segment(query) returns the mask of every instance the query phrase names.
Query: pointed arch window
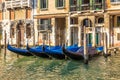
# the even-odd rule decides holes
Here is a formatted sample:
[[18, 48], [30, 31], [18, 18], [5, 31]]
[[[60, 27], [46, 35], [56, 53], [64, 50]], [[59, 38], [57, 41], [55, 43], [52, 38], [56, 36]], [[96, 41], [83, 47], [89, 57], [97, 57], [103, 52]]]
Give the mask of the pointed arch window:
[[26, 23], [26, 38], [31, 38], [31, 26], [29, 22], [27, 25]]
[[0, 41], [2, 38], [2, 32], [3, 30], [1, 24], [0, 26]]

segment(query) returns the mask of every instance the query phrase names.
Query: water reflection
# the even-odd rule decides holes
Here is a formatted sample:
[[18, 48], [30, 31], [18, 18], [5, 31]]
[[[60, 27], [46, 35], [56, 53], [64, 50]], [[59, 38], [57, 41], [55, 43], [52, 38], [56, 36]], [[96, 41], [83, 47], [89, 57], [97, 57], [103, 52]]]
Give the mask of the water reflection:
[[[0, 74], [0, 80], [34, 80], [68, 80], [119, 80], [120, 78], [120, 54], [114, 55], [113, 55], [107, 59], [107, 61], [104, 60], [106, 59], [102, 56], [93, 58], [93, 59], [89, 61], [89, 65], [85, 65], [83, 62], [83, 61], [65, 60], [61, 60], [51, 59], [53, 60], [40, 58], [30, 57], [24, 57], [17, 59], [15, 55], [11, 53], [7, 53], [6, 62], [5, 64], [12, 64], [10, 65], [5, 65], [6, 67], [3, 72], [5, 73]], [[0, 54], [0, 61], [1, 63], [3, 59], [2, 56], [4, 55]], [[13, 62], [15, 63], [12, 63]]]

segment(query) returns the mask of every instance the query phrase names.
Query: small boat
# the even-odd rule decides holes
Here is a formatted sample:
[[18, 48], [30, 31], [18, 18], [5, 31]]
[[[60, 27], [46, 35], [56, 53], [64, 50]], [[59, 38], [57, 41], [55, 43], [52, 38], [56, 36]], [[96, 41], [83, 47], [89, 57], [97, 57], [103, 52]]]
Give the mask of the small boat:
[[[73, 51], [71, 51], [67, 49], [66, 50], [64, 46], [62, 49], [64, 54], [70, 58], [76, 60], [80, 60], [84, 59], [84, 47], [82, 46], [79, 48], [77, 48]], [[88, 47], [88, 57], [90, 58], [96, 56], [100, 55], [98, 54], [97, 51], [95, 47]]]
[[32, 54], [26, 49], [16, 48], [8, 44], [7, 47], [8, 50], [15, 53], [19, 55], [26, 56], [32, 56]]
[[67, 49], [66, 50], [64, 46], [62, 49], [62, 50], [65, 55], [70, 58], [76, 60], [80, 60], [84, 59], [84, 54], [81, 54], [84, 52], [81, 53], [76, 52], [79, 50], [82, 50], [83, 47], [77, 48], [73, 50], [75, 51], [71, 51]]
[[[32, 55], [45, 58], [49, 58], [50, 57], [46, 54], [45, 53], [43, 50], [43, 46], [41, 45], [36, 47], [30, 48], [27, 44], [27, 49]], [[46, 47], [48, 47], [47, 45]]]
[[103, 52], [104, 48], [103, 46], [98, 46], [100, 47], [96, 47], [97, 52], [99, 53]]
[[62, 53], [62, 49], [56, 49], [52, 50], [47, 48], [45, 49], [45, 53], [51, 57], [58, 59], [65, 59], [65, 55]]
[[[48, 55], [54, 58], [59, 59], [65, 59], [67, 57], [63, 54], [62, 47], [60, 46], [55, 46], [55, 47], [51, 49], [45, 48], [44, 52]], [[73, 50], [71, 49], [75, 50], [73, 48], [78, 46], [76, 44], [68, 47], [66, 48], [69, 50]]]

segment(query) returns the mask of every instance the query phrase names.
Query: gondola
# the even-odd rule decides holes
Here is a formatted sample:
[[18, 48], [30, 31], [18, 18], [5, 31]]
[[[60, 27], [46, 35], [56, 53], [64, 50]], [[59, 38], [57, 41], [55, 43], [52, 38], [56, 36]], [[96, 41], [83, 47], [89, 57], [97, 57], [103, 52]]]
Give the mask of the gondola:
[[[72, 51], [65, 49], [64, 45], [62, 48], [64, 54], [70, 58], [76, 60], [80, 60], [84, 59], [84, 47], [82, 46], [79, 48], [73, 51]], [[95, 47], [88, 47], [88, 57], [90, 58], [96, 56], [100, 55], [98, 54], [97, 51]]]
[[62, 49], [55, 49], [53, 50], [46, 48], [45, 51], [46, 54], [53, 58], [60, 59], [65, 59], [65, 55], [62, 53]]
[[[65, 47], [62, 47], [62, 50], [63, 52], [68, 58], [76, 60], [80, 60], [84, 59], [84, 54], [82, 54], [83, 52], [80, 53], [76, 52], [80, 49], [78, 47], [76, 50], [72, 51], [65, 49]], [[80, 47], [81, 50], [83, 47]]]
[[[43, 50], [43, 46], [41, 45], [36, 47], [30, 48], [27, 43], [27, 49], [32, 55], [45, 58], [49, 58], [50, 57], [46, 54], [45, 53]], [[47, 45], [46, 47], [48, 47]]]
[[[62, 47], [54, 47], [56, 48], [52, 49], [45, 48], [44, 52], [48, 55], [54, 58], [59, 59], [65, 59], [67, 57], [63, 54]], [[71, 49], [75, 50], [73, 48], [78, 46], [75, 44], [66, 48], [69, 50], [73, 50]]]
[[26, 49], [17, 48], [13, 47], [9, 44], [8, 43], [7, 48], [8, 50], [15, 53], [16, 54], [24, 56], [32, 56], [32, 54]]

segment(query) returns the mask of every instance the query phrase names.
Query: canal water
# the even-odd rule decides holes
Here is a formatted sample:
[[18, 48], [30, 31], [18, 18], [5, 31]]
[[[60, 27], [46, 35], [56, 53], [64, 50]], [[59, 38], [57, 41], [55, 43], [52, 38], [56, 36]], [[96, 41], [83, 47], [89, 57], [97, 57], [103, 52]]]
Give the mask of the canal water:
[[18, 58], [15, 57], [17, 56], [10, 52], [8, 52], [7, 55], [8, 55], [5, 62], [2, 57], [3, 53], [0, 53], [0, 80], [120, 80], [120, 53], [116, 54], [117, 55], [111, 54], [113, 55], [106, 60], [103, 56], [96, 57], [90, 60], [88, 65], [86, 65], [82, 62], [84, 61], [65, 60], [47, 59], [40, 58], [36, 57], [21, 57], [21, 56]]

